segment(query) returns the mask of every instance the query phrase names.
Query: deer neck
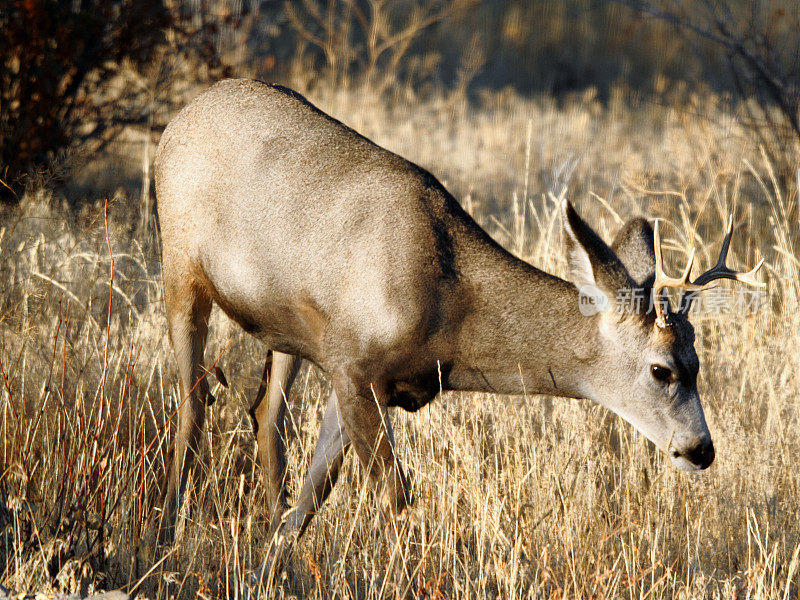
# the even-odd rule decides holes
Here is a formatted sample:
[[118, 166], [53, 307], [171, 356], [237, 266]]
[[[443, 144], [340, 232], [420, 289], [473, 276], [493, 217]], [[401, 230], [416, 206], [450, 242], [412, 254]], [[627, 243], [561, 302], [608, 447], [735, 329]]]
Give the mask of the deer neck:
[[465, 297], [470, 298], [457, 338], [454, 362], [447, 381], [451, 389], [517, 394], [547, 394], [578, 398], [586, 397], [585, 375], [587, 367], [597, 353], [598, 317], [585, 317], [579, 312], [579, 293], [572, 284], [535, 268], [505, 252], [496, 250], [474, 262], [475, 269], [464, 269]]

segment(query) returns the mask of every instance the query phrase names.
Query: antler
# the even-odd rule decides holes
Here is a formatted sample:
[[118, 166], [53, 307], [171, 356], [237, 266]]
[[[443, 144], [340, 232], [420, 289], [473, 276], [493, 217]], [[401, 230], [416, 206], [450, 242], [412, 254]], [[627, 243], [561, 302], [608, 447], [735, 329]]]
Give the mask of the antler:
[[[754, 268], [746, 272], [736, 272], [727, 267], [726, 260], [733, 231], [733, 216], [730, 215], [727, 230], [722, 245], [719, 257], [717, 262], [712, 268], [698, 276], [698, 277], [693, 283], [699, 285], [707, 285], [709, 282], [720, 279], [731, 279], [756, 287], [764, 288], [766, 284], [759, 281], [754, 277], [764, 263], [763, 257]], [[679, 307], [679, 311], [683, 313], [688, 313], [695, 295], [696, 290], [682, 296]]]
[[652, 290], [653, 305], [656, 315], [656, 325], [661, 328], [666, 327], [667, 322], [665, 313], [666, 299], [662, 302], [661, 295], [664, 288], [669, 287], [695, 292], [712, 287], [702, 282], [690, 282], [689, 278], [694, 261], [695, 249], [691, 250], [686, 266], [681, 277], [677, 278], [668, 277], [663, 270], [663, 261], [659, 229], [659, 220], [656, 220], [654, 230], [655, 270], [655, 278]]

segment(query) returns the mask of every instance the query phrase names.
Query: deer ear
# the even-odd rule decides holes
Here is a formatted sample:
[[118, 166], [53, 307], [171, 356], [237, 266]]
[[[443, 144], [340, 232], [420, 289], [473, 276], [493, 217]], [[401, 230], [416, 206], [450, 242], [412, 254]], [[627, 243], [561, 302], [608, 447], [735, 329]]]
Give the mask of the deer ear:
[[651, 287], [655, 276], [655, 259], [653, 230], [649, 223], [643, 218], [635, 218], [627, 221], [623, 227], [617, 234], [611, 248], [625, 266], [629, 274], [639, 287]]
[[579, 289], [587, 285], [597, 287], [612, 301], [621, 289], [634, 287], [634, 283], [623, 264], [614, 252], [578, 214], [568, 200], [562, 202], [562, 216], [566, 242], [567, 256], [570, 266], [572, 283]]

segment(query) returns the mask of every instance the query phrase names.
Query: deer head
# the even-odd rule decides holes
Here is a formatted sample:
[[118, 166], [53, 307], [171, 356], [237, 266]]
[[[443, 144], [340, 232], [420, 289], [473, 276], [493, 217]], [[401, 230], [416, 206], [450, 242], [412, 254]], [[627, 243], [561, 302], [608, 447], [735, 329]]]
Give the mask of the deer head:
[[[714, 461], [714, 449], [697, 389], [699, 362], [694, 347], [695, 331], [688, 317], [692, 299], [717, 279], [726, 278], [757, 286], [764, 286], [754, 278], [763, 261], [748, 273], [737, 273], [726, 266], [725, 261], [732, 231], [732, 220], [729, 224], [718, 263], [694, 280], [690, 280], [693, 252], [680, 278], [669, 278], [663, 271], [657, 221], [655, 232], [644, 219], [634, 219], [626, 223], [610, 248], [581, 218], [567, 200], [562, 206], [565, 234], [572, 281], [582, 294], [595, 295], [596, 313], [587, 317], [595, 320], [594, 353], [586, 358], [584, 393], [590, 399], [615, 412], [630, 423], [670, 457], [673, 464], [683, 470], [705, 469]], [[684, 290], [678, 311], [673, 311], [663, 291], [667, 286]], [[626, 302], [620, 308], [620, 298]]]

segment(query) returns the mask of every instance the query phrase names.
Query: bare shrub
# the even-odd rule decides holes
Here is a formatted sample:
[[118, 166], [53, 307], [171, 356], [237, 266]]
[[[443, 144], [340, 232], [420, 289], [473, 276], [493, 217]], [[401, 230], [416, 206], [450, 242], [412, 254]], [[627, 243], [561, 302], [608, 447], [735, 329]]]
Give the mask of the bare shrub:
[[[742, 2], [727, 0], [704, 0], [694, 3], [665, 0], [654, 2], [646, 0], [621, 0], [622, 3], [658, 20], [671, 24], [694, 45], [699, 40], [709, 43], [703, 49], [697, 48], [697, 55], [709, 71], [719, 64], [725, 65], [744, 112], [743, 122], [763, 147], [784, 183], [791, 182], [798, 167], [798, 155], [800, 148], [800, 15], [797, 3], [783, 0], [749, 0]], [[717, 49], [709, 55], [707, 48]]]
[[477, 0], [442, 0], [431, 2], [420, 0], [389, 1], [385, 0], [302, 0], [302, 2], [285, 2], [285, 11], [298, 36], [298, 64], [303, 71], [311, 64], [324, 70], [323, 79], [334, 85], [347, 85], [356, 79], [380, 94], [404, 76], [408, 78], [426, 74], [419, 56], [412, 57], [409, 49], [422, 32], [446, 18], [475, 4]]

